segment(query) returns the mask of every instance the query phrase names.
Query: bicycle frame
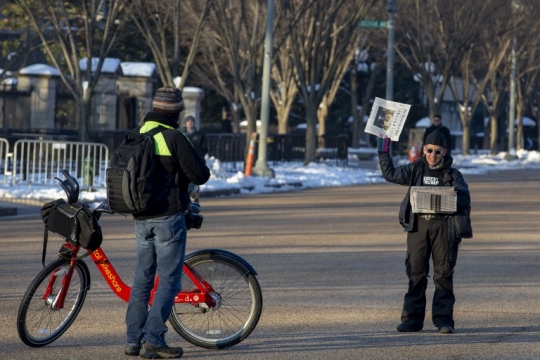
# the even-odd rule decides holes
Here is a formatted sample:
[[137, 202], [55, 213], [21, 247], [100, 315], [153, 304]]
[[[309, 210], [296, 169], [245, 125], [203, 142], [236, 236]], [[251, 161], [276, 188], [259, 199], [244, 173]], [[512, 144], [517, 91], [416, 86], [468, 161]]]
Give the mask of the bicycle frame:
[[[190, 278], [196, 289], [191, 290], [181, 291], [176, 295], [174, 303], [190, 303], [194, 306], [205, 308], [215, 308], [219, 306], [219, 303], [213, 295], [214, 291], [210, 284], [204, 280], [196, 271], [192, 269], [185, 263], [183, 267], [184, 274]], [[93, 251], [88, 253], [103, 277], [115, 295], [127, 303], [130, 297], [131, 287], [125, 284], [118, 274], [101, 247]], [[72, 276], [80, 247], [71, 245], [67, 242], [62, 246], [72, 251], [71, 256], [71, 262], [67, 276], [63, 277], [62, 283], [62, 287], [53, 305], [57, 308], [63, 308], [66, 291]], [[52, 287], [56, 279], [56, 276], [52, 276], [46, 291], [43, 296], [44, 301], [50, 295]], [[159, 282], [159, 278], [157, 276], [150, 296], [149, 305], [152, 304]]]
[[[62, 278], [62, 285], [61, 289], [58, 294], [52, 302], [51, 307], [58, 309], [63, 309], [66, 294], [66, 290], [69, 286], [75, 266], [77, 259], [77, 255], [80, 247], [72, 247], [67, 241], [65, 247], [70, 246], [73, 250], [70, 265], [67, 275]], [[57, 277], [57, 273], [55, 272], [54, 276], [51, 276], [47, 287], [42, 297], [43, 300], [47, 301], [52, 292], [54, 283], [55, 283]]]

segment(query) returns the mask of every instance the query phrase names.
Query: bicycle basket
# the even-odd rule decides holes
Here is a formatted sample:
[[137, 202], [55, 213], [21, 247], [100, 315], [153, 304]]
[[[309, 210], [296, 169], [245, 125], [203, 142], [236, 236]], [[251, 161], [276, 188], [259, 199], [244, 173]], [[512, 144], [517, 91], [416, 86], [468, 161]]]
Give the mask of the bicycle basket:
[[86, 249], [95, 250], [101, 245], [102, 239], [101, 229], [96, 218], [92, 215], [91, 211], [87, 209], [80, 203], [67, 204], [64, 200], [60, 199], [44, 205], [41, 210], [41, 215], [47, 229], [59, 236], [73, 245], [79, 245]]

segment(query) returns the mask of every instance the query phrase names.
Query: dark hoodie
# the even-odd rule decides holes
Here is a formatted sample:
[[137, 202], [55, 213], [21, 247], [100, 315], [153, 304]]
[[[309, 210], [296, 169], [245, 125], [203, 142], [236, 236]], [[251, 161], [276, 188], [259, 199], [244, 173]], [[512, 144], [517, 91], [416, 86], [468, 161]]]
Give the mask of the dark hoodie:
[[408, 164], [394, 167], [392, 157], [387, 153], [379, 152], [380, 166], [382, 174], [386, 181], [409, 187], [405, 197], [401, 204], [399, 214], [399, 221], [406, 231], [412, 231], [416, 220], [412, 213], [412, 207], [410, 202], [410, 186], [442, 186], [453, 187], [457, 194], [457, 211], [468, 209], [470, 205], [470, 193], [467, 185], [461, 173], [456, 169], [451, 166], [453, 162], [452, 157], [447, 154], [443, 159], [442, 166], [437, 167], [437, 169], [430, 169], [424, 156]]

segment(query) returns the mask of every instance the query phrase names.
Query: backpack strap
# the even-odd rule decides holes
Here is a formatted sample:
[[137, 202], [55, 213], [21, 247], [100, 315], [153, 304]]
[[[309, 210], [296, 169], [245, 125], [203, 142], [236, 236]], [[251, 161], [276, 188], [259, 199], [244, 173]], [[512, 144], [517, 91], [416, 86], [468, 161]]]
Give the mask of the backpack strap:
[[156, 126], [156, 127], [144, 133], [140, 133], [140, 128], [137, 130], [139, 130], [139, 134], [154, 136], [166, 130], [169, 130], [165, 127], [161, 126]]
[[125, 133], [125, 139], [131, 138], [135, 138], [138, 136], [148, 136], [148, 137], [157, 135], [158, 134], [168, 129], [162, 126], [158, 126], [144, 133], [140, 132], [141, 127], [138, 127], [129, 131]]

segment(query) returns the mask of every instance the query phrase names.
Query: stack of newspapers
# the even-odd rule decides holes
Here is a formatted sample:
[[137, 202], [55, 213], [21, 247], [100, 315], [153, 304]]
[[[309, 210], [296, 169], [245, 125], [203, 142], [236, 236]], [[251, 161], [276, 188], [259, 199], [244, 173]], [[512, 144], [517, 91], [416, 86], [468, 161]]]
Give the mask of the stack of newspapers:
[[457, 195], [453, 188], [429, 186], [411, 186], [410, 200], [413, 213], [452, 213], [456, 212], [457, 204]]

